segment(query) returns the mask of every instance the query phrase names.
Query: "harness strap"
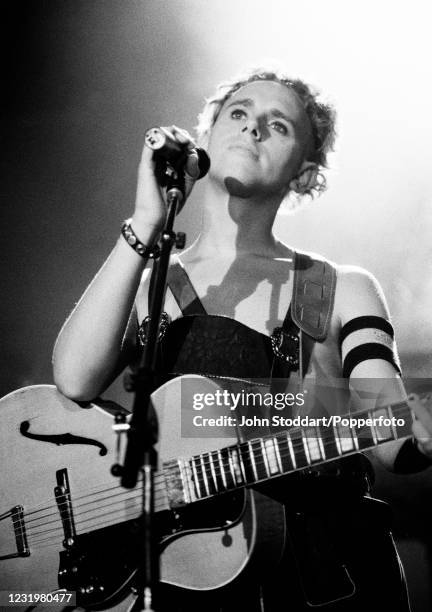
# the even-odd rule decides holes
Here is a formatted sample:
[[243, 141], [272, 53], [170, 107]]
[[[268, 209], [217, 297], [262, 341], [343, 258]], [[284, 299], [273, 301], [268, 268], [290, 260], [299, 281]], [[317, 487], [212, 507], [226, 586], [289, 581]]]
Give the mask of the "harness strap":
[[317, 256], [313, 256], [300, 252], [295, 252], [295, 266], [293, 296], [290, 310], [292, 319], [298, 328], [310, 336], [316, 341], [323, 342], [328, 334], [333, 308], [336, 284], [336, 269], [331, 263]]
[[168, 271], [168, 285], [183, 315], [203, 315], [207, 314], [205, 309], [195, 290], [191, 281], [179, 258], [174, 256], [173, 261], [170, 265]]

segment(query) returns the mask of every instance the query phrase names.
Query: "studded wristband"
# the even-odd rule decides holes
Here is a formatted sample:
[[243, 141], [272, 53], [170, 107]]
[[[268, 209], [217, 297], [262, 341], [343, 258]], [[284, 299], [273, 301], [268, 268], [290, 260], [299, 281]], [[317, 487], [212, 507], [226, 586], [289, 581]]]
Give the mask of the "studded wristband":
[[139, 240], [131, 226], [131, 219], [126, 219], [123, 223], [121, 230], [122, 235], [126, 241], [141, 257], [146, 258], [156, 258], [159, 256], [160, 252], [159, 246], [156, 244], [151, 247], [146, 246]]

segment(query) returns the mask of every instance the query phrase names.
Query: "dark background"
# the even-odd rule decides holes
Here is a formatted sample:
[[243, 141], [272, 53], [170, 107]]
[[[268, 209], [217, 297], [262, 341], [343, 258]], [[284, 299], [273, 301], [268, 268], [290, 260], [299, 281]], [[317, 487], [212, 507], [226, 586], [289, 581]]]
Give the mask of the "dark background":
[[[430, 162], [425, 109], [430, 106], [427, 78], [422, 32], [417, 26], [423, 19], [412, 10], [388, 28], [396, 9], [376, 26], [377, 14], [368, 22], [366, 4], [359, 15], [373, 30], [363, 33], [369, 44], [362, 47], [351, 36], [352, 18], [333, 2], [333, 14], [320, 13], [315, 37], [287, 35], [293, 22], [303, 24], [306, 12], [299, 15], [286, 3], [179, 1], [43, 0], [2, 4], [1, 191], [1, 314], [0, 397], [25, 385], [52, 382], [50, 359], [53, 343], [62, 323], [116, 241], [122, 220], [131, 213], [134, 198], [136, 170], [146, 128], [175, 122], [191, 131], [205, 95], [210, 95], [215, 83], [265, 54], [278, 57], [296, 74], [306, 73], [328, 88], [339, 109], [340, 143], [330, 190], [319, 203], [292, 216], [282, 213], [276, 225], [280, 236], [297, 247], [316, 250], [332, 258], [365, 266], [381, 280], [392, 312], [406, 375], [430, 377], [432, 361], [429, 350], [432, 334], [430, 319], [432, 296], [430, 231], [432, 227], [431, 194], [425, 170]], [[395, 511], [395, 531], [408, 575], [415, 612], [425, 612], [431, 608], [431, 472], [404, 478], [379, 472], [376, 495], [392, 501]], [[178, 229], [187, 229], [189, 240], [197, 234], [199, 223], [200, 186], [180, 217]], [[118, 383], [107, 396], [128, 402]], [[374, 41], [385, 51], [369, 62]], [[401, 51], [410, 32], [414, 42]], [[363, 88], [353, 93], [360, 80]]]

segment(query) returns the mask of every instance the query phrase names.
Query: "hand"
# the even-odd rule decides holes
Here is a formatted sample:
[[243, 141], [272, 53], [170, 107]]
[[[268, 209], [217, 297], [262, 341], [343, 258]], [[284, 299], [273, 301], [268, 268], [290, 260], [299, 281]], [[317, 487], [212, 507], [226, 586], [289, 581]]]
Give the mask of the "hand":
[[[154, 151], [144, 144], [138, 172], [138, 179], [136, 199], [132, 225], [138, 236], [149, 228], [158, 233], [162, 228], [164, 224], [166, 216], [166, 206], [162, 191], [155, 176], [155, 170]], [[191, 152], [190, 157], [196, 155], [193, 151], [196, 145], [192, 138], [187, 131], [174, 125], [169, 127], [164, 127], [180, 144], [185, 145]], [[188, 165], [186, 162], [185, 181], [185, 200], [189, 195], [196, 180], [187, 173]]]
[[419, 451], [432, 460], [432, 413], [431, 408], [428, 404], [431, 398], [427, 395], [421, 398], [417, 394], [411, 393], [408, 398], [408, 403], [410, 407], [415, 413], [416, 419], [413, 424], [412, 429], [413, 434], [417, 441]]

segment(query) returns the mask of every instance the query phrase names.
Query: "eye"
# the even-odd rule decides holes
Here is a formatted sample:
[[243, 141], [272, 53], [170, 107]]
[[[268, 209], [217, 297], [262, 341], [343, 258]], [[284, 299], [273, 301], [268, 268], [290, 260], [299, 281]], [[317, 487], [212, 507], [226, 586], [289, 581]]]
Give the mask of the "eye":
[[288, 134], [288, 130], [287, 126], [283, 123], [278, 121], [271, 121], [269, 125], [276, 131], [282, 134], [282, 135], [286, 135]]
[[244, 118], [247, 116], [245, 111], [243, 109], [237, 108], [238, 109], [233, 109], [230, 116], [231, 116], [232, 119], [239, 120]]

